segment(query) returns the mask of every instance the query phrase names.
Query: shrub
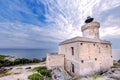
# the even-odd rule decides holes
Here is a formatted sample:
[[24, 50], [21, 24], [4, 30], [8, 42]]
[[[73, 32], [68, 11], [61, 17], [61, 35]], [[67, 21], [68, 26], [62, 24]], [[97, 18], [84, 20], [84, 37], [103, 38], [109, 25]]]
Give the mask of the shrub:
[[118, 63], [120, 63], [120, 60], [118, 60]]
[[47, 77], [51, 77], [51, 70], [47, 70], [47, 68], [45, 67], [35, 67], [33, 70], [38, 72], [42, 75]]
[[73, 80], [73, 78], [69, 78], [66, 80]]
[[40, 61], [40, 60], [35, 58], [31, 61], [34, 63], [39, 63]]
[[43, 76], [50, 77], [51, 77], [51, 71], [49, 70], [43, 70], [40, 72]]
[[104, 76], [97, 74], [93, 75], [89, 77], [96, 79], [97, 78], [102, 78]]
[[45, 62], [46, 61], [46, 57], [42, 58], [41, 62]]
[[45, 67], [36, 67], [32, 70], [39, 72], [41, 72], [43, 70], [47, 70], [47, 68]]
[[39, 75], [41, 74], [35, 73], [33, 74], [28, 76], [28, 79], [31, 80], [44, 80], [43, 76]]
[[15, 65], [24, 64], [35, 63], [39, 63], [40, 61], [40, 60], [35, 58], [33, 59], [22, 58], [18, 58], [14, 60], [10, 60], [10, 58], [15, 58], [11, 56], [8, 56], [0, 55], [0, 67], [7, 66], [11, 66]]

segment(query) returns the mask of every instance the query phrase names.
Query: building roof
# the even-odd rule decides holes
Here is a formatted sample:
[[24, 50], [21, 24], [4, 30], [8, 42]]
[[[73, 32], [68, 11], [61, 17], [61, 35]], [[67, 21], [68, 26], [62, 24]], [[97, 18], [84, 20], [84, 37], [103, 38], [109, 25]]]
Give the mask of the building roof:
[[83, 37], [74, 37], [74, 38], [66, 40], [62, 42], [61, 41], [59, 45], [62, 45], [75, 42], [88, 42], [101, 43], [111, 44], [110, 41], [102, 40], [94, 39]]

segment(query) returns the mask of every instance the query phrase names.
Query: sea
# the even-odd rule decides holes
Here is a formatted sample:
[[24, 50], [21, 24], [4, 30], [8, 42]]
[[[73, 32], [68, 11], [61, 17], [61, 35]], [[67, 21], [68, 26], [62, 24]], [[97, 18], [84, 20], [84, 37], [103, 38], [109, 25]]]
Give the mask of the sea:
[[[24, 58], [33, 59], [34, 58], [41, 59], [47, 56], [45, 55], [52, 52], [58, 52], [56, 50], [42, 49], [0, 49], [0, 54], [5, 55], [13, 56], [17, 58]], [[120, 49], [118, 49], [114, 50], [116, 49], [112, 50], [112, 55], [114, 60], [120, 60]]]
[[47, 56], [45, 55], [51, 52], [53, 52], [53, 50], [45, 49], [0, 49], [0, 54], [3, 55], [13, 56], [17, 58], [24, 58], [33, 59], [34, 58], [41, 59]]

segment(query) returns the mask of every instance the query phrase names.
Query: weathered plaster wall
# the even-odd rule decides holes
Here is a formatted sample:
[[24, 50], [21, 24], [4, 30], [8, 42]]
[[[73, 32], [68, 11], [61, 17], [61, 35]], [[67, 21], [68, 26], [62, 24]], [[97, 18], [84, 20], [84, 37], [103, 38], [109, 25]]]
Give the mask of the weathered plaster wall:
[[97, 22], [90, 22], [92, 23], [88, 23], [82, 26], [81, 30], [83, 34], [83, 37], [86, 37], [95, 39], [99, 39], [99, 30], [100, 24]]
[[[74, 64], [74, 74], [77, 75], [79, 74], [80, 67], [79, 69], [80, 65], [79, 67], [79, 55], [78, 57], [79, 53], [79, 49], [78, 51], [79, 47], [79, 42], [75, 42], [77, 43], [71, 43], [63, 45], [60, 45], [59, 48], [59, 54], [64, 54], [65, 56], [65, 70], [69, 71], [68, 72], [72, 74], [72, 64]], [[72, 52], [71, 47], [75, 48], [74, 49], [74, 55], [72, 55]]]
[[[59, 50], [59, 54], [64, 54], [65, 56], [65, 69], [70, 73], [72, 73], [71, 69], [72, 69], [71, 63], [72, 64], [74, 64], [74, 71], [75, 69], [74, 75], [87, 75], [95, 73], [101, 71], [109, 69], [112, 65], [113, 64], [112, 57], [111, 48], [111, 44], [104, 43], [98, 42], [89, 42], [85, 41], [87, 42], [77, 42], [61, 45], [60, 44]], [[72, 52], [71, 47], [74, 47], [74, 55], [72, 55]]]
[[112, 59], [111, 46], [110, 44], [100, 43], [96, 43], [84, 42], [80, 42], [80, 44], [82, 43], [84, 44], [80, 45], [80, 56], [79, 54], [80, 60], [80, 74], [82, 75], [86, 75], [90, 73], [92, 74], [93, 73], [109, 69], [112, 65], [113, 63]]
[[64, 67], [64, 55], [62, 54], [47, 54], [46, 63], [46, 65], [48, 69], [52, 69], [56, 67]]

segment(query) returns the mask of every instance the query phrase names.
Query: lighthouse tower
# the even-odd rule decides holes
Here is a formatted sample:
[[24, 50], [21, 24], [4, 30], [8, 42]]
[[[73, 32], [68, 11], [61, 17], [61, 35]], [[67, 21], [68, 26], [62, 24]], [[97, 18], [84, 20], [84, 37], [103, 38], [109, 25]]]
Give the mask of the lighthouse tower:
[[85, 25], [83, 25], [81, 29], [83, 37], [85, 37], [95, 39], [99, 39], [99, 32], [100, 24], [97, 22], [92, 20], [95, 20], [89, 16], [89, 18], [88, 16], [86, 20], [85, 21]]

